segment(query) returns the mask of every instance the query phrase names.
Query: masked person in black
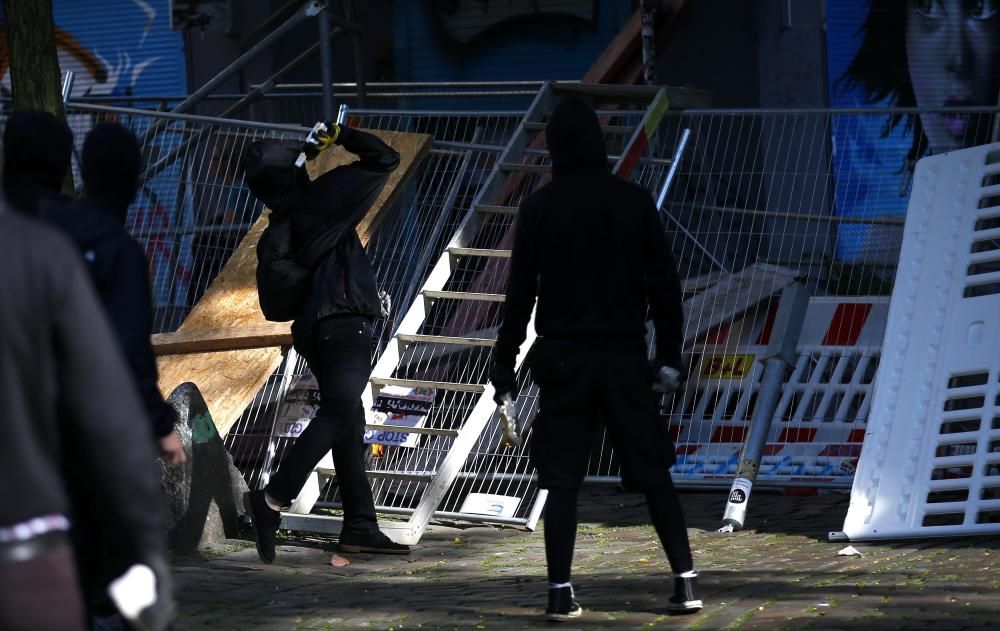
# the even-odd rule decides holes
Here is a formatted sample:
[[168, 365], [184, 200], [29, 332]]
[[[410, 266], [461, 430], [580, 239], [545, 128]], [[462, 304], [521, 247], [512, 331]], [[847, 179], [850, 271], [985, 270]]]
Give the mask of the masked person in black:
[[[258, 289], [262, 310], [269, 319], [293, 319], [292, 332], [295, 349], [306, 359], [318, 383], [321, 397], [319, 410], [282, 461], [266, 488], [248, 493], [243, 500], [253, 522], [259, 556], [266, 564], [275, 560], [275, 537], [281, 509], [290, 505], [325, 452], [332, 451], [345, 517], [338, 544], [344, 552], [409, 553], [409, 547], [394, 543], [379, 530], [372, 493], [365, 471], [363, 438], [365, 415], [360, 399], [370, 374], [372, 322], [383, 312], [374, 272], [355, 230], [400, 162], [398, 153], [372, 134], [330, 123], [322, 141], [325, 146], [336, 143], [361, 159], [333, 169], [311, 181], [303, 165], [295, 165], [303, 143], [291, 141], [256, 141], [244, 155], [245, 176], [252, 192], [270, 208], [269, 226], [258, 245]], [[262, 274], [262, 266], [276, 260], [287, 269], [297, 269], [301, 291], [282, 292], [281, 282]]]
[[[174, 613], [166, 554], [166, 508], [155, 465], [149, 426], [140, 420], [145, 414], [124, 360], [92, 288], [78, 253], [64, 236], [40, 222], [6, 210], [6, 204], [0, 203], [0, 285], [5, 289], [0, 308], [0, 413], [3, 422], [3, 439], [0, 443], [0, 628], [7, 630], [88, 629], [68, 535], [80, 526], [76, 507], [83, 501], [98, 507], [112, 524], [123, 571], [138, 563], [150, 567], [156, 577], [157, 603], [143, 610], [141, 629], [166, 629]], [[71, 498], [80, 479], [86, 479], [91, 495]]]
[[[609, 173], [603, 136], [595, 112], [581, 99], [566, 98], [556, 108], [545, 131], [553, 168], [553, 180], [523, 201], [517, 219], [504, 313], [495, 349], [491, 379], [499, 404], [506, 395], [515, 395], [515, 360], [537, 297], [536, 329], [539, 336], [528, 359], [540, 393], [540, 409], [532, 427], [531, 459], [538, 472], [539, 487], [548, 489], [544, 529], [549, 583], [548, 620], [563, 621], [580, 615], [582, 608], [575, 602], [570, 576], [577, 521], [577, 492], [586, 472], [595, 422], [602, 420], [621, 463], [625, 485], [645, 492], [652, 520], [675, 575], [675, 592], [666, 606], [671, 612], [695, 612], [703, 607], [694, 590], [696, 581], [683, 513], [669, 471], [676, 458], [666, 422], [659, 416], [653, 386], [665, 391], [680, 385], [683, 304], [677, 271], [667, 246], [664, 227], [648, 191]], [[647, 311], [651, 312], [657, 335], [655, 372], [647, 362], [645, 342]]]
[[30, 216], [37, 216], [40, 209], [50, 204], [65, 205], [70, 199], [61, 193], [61, 188], [70, 168], [73, 145], [73, 135], [67, 124], [48, 111], [19, 111], [12, 114], [7, 121], [3, 136], [4, 147], [3, 182], [4, 192], [10, 205], [13, 209]]
[[[83, 199], [72, 205], [48, 203], [40, 207], [40, 215], [70, 237], [81, 253], [101, 303], [116, 335], [141, 398], [161, 457], [169, 464], [182, 464], [187, 458], [175, 429], [176, 413], [164, 400], [158, 386], [158, 370], [150, 339], [153, 325], [153, 311], [148, 262], [141, 246], [125, 229], [128, 208], [136, 196], [140, 181], [142, 161], [138, 142], [130, 130], [116, 123], [103, 123], [90, 130], [84, 143], [81, 169], [85, 187]], [[113, 525], [104, 523], [103, 512], [85, 499], [95, 492], [82, 479], [74, 495], [84, 498], [77, 509], [78, 525], [75, 535], [79, 568], [90, 614], [100, 629], [125, 629], [106, 593], [108, 584], [125, 570], [121, 565]]]

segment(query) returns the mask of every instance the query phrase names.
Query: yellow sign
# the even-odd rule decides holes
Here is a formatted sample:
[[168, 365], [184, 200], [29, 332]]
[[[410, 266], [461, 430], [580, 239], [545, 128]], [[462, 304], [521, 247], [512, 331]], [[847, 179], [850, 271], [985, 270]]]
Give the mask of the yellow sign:
[[745, 354], [728, 354], [724, 355], [707, 355], [702, 359], [700, 377], [705, 378], [730, 379], [742, 379], [748, 375], [755, 360], [755, 355]]

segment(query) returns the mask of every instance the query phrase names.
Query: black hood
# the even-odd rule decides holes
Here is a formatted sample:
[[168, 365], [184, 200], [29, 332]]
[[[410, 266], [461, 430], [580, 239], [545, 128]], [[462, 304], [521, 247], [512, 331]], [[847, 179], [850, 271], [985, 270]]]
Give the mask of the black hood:
[[282, 212], [293, 204], [309, 181], [305, 169], [295, 167], [295, 162], [302, 150], [302, 141], [282, 140], [265, 140], [252, 142], [243, 155], [243, 167], [246, 180], [252, 193], [274, 212]]
[[598, 119], [593, 109], [584, 101], [575, 97], [567, 97], [561, 101], [554, 111], [546, 128], [546, 140], [553, 164], [553, 175], [559, 176], [583, 169], [607, 169], [607, 158], [605, 142]]
[[103, 123], [94, 127], [85, 140], [82, 156], [82, 176], [84, 181], [86, 197], [109, 212], [123, 224], [126, 220], [128, 208], [137, 195], [142, 169], [142, 158], [137, 139], [130, 130], [117, 123]]
[[47, 197], [58, 196], [69, 169], [73, 144], [73, 136], [67, 124], [49, 112], [41, 111], [21, 111], [13, 113], [8, 119], [3, 138], [4, 148], [3, 184], [8, 199], [17, 210], [32, 215], [36, 214], [40, 200]]

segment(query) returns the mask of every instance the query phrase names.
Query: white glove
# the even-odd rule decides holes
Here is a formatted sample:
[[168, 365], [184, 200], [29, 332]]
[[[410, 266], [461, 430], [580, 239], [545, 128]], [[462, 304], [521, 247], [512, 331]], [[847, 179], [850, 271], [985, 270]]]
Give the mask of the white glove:
[[652, 389], [655, 393], [670, 394], [674, 392], [679, 388], [681, 383], [679, 371], [669, 366], [662, 366], [659, 370], [656, 376]]

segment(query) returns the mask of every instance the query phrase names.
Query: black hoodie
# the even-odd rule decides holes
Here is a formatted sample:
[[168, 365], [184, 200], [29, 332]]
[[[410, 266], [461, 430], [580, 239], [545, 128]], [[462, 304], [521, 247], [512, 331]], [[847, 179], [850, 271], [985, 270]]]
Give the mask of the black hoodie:
[[[132, 548], [129, 562], [165, 554], [166, 516], [148, 428], [134, 420], [144, 414], [110, 329], [90, 286], [78, 254], [64, 236], [34, 220], [7, 211], [0, 203], [0, 284], [5, 290], [0, 306], [0, 413], [4, 427], [0, 450], [0, 528], [49, 514], [67, 514], [70, 510], [68, 485], [84, 478], [99, 494], [86, 498], [87, 503], [98, 507], [116, 527], [117, 545]], [[71, 479], [60, 472], [60, 463], [71, 463]], [[58, 401], [67, 413], [59, 415]]]
[[61, 186], [69, 170], [73, 144], [73, 135], [66, 123], [47, 111], [20, 111], [14, 113], [8, 118], [3, 137], [4, 146], [3, 185], [4, 192], [12, 208], [30, 216], [37, 216], [41, 207], [68, 203], [69, 199], [61, 194]]
[[399, 154], [373, 134], [342, 126], [337, 143], [361, 159], [350, 164], [335, 168], [310, 181], [304, 167], [293, 167], [294, 161], [302, 146], [301, 142], [285, 141], [257, 141], [248, 148], [244, 161], [247, 182], [253, 193], [272, 210], [272, 219], [285, 216], [290, 218], [292, 247], [295, 261], [304, 268], [312, 271], [312, 285], [309, 296], [292, 326], [293, 335], [298, 342], [307, 339], [316, 323], [327, 316], [352, 314], [373, 318], [382, 313], [375, 275], [356, 230], [399, 162]]
[[512, 368], [537, 296], [536, 332], [552, 339], [602, 340], [641, 343], [646, 333], [647, 312], [651, 313], [657, 335], [657, 359], [679, 368], [683, 318], [681, 292], [676, 268], [669, 250], [662, 222], [648, 190], [608, 173], [606, 150], [598, 119], [592, 109], [580, 99], [566, 98], [556, 107], [545, 133], [553, 165], [553, 179], [522, 202], [517, 220], [503, 319], [494, 353], [497, 366]]
[[172, 432], [177, 414], [164, 400], [158, 386], [158, 371], [150, 339], [153, 323], [153, 311], [148, 262], [141, 246], [124, 228], [128, 208], [136, 194], [141, 166], [141, 154], [132, 132], [118, 125], [98, 125], [88, 136], [83, 151], [83, 172], [86, 188], [86, 197], [72, 205], [46, 205], [41, 208], [41, 216], [69, 236], [82, 254], [98, 295], [120, 343], [151, 422], [154, 435], [159, 438]]

